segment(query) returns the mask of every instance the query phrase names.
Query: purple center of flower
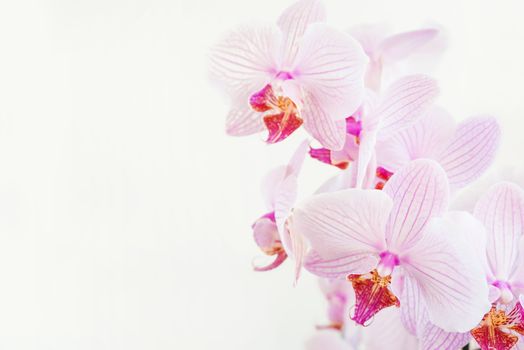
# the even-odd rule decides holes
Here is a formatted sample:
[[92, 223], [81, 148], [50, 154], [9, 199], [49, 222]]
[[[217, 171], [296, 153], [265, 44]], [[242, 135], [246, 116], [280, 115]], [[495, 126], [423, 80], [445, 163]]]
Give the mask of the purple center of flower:
[[499, 301], [502, 303], [507, 304], [514, 300], [513, 299], [513, 294], [511, 290], [511, 287], [507, 282], [498, 280], [494, 282], [493, 281], [492, 285], [497, 288], [499, 289], [500, 293]]
[[398, 256], [388, 251], [385, 251], [379, 254], [380, 259], [379, 263], [377, 266], [377, 271], [379, 275], [384, 277], [387, 276], [391, 275], [391, 274], [396, 266], [398, 266], [400, 262]]
[[277, 73], [276, 78], [282, 80], [289, 80], [293, 79], [293, 77], [291, 73], [286, 71], [281, 71]]

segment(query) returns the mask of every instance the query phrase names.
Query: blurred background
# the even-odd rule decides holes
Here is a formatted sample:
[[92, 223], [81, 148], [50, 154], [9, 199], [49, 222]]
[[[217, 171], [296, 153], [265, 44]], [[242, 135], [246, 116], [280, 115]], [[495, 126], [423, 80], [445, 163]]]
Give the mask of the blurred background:
[[[282, 144], [266, 146], [262, 135], [245, 138], [230, 138], [223, 133], [227, 101], [207, 80], [207, 49], [236, 24], [275, 20], [292, 1], [204, 0], [102, 0], [80, 1], [54, 0], [30, 1], [1, 1], [0, 6], [0, 301], [0, 349], [129, 349], [301, 349], [316, 325], [325, 322], [324, 303], [315, 279], [306, 273], [294, 288], [290, 263], [271, 273], [253, 273], [251, 264], [260, 254], [252, 239], [250, 224], [265, 211], [259, 189], [260, 179], [271, 167], [284, 163], [304, 135], [296, 134]], [[364, 23], [388, 22], [395, 32], [437, 23], [447, 30], [448, 49], [433, 73], [443, 90], [438, 102], [459, 120], [478, 113], [491, 113], [498, 116], [503, 130], [503, 140], [495, 168], [473, 187], [480, 192], [497, 176], [521, 180], [524, 122], [523, 84], [524, 72], [524, 28], [522, 24], [523, 3], [517, 0], [497, 2], [486, 0], [423, 2], [414, 0], [380, 1], [325, 0], [330, 24], [341, 29]], [[307, 158], [299, 195], [306, 196], [336, 171]]]

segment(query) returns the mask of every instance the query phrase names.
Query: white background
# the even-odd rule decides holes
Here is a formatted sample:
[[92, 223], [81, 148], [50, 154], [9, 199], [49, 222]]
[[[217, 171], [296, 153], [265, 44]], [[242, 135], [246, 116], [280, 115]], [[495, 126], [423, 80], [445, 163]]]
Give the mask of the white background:
[[[263, 274], [251, 272], [251, 261], [259, 253], [251, 238], [250, 223], [264, 211], [259, 190], [260, 177], [271, 167], [284, 162], [301, 137], [293, 136], [286, 143], [268, 147], [259, 136], [232, 139], [223, 134], [227, 103], [206, 79], [206, 49], [238, 23], [274, 20], [290, 0], [155, 1], [95, 0], [1, 1], [0, 13], [0, 349], [129, 349], [300, 349], [315, 325], [324, 322], [324, 305], [313, 278], [307, 275], [293, 289], [290, 267]], [[412, 29], [424, 23], [437, 22], [447, 28], [451, 45], [436, 73], [443, 91], [439, 102], [460, 119], [475, 113], [488, 112], [498, 115], [504, 131], [498, 166], [523, 164], [524, 101], [524, 32], [521, 1], [372, 1], [326, 0], [330, 23], [342, 29], [361, 23], [388, 21], [398, 30]], [[306, 194], [333, 170], [308, 160], [301, 193]]]

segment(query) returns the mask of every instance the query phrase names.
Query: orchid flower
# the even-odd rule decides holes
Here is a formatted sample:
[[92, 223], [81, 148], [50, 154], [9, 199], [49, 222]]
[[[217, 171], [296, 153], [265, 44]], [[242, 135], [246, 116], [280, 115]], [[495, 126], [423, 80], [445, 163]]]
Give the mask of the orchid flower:
[[[337, 182], [336, 189], [351, 188], [369, 188], [377, 185], [376, 181], [377, 177], [383, 182], [387, 181], [392, 174], [385, 169], [377, 167], [375, 148], [377, 141], [387, 139], [407, 128], [414, 124], [430, 106], [438, 91], [435, 81], [423, 75], [405, 76], [393, 83], [381, 96], [377, 97], [370, 93], [356, 115], [356, 119], [347, 119], [347, 127], [349, 131], [344, 148], [339, 152], [330, 152], [329, 159], [336, 160], [335, 166], [343, 162], [352, 163], [348, 170], [342, 173], [331, 182]], [[327, 158], [322, 159], [310, 150], [310, 155], [325, 162]], [[345, 159], [342, 152], [347, 154]]]
[[482, 267], [470, 262], [476, 259], [465, 241], [452, 238], [460, 234], [461, 225], [441, 225], [438, 218], [446, 211], [449, 193], [447, 175], [438, 164], [430, 160], [416, 160], [399, 170], [386, 184], [383, 191], [354, 189], [316, 195], [294, 209], [293, 228], [309, 239], [312, 249], [306, 258], [305, 266], [308, 270], [322, 277], [335, 278], [346, 278], [352, 282], [356, 297], [355, 312], [350, 318], [360, 325], [366, 324], [378, 311], [391, 306], [400, 306], [400, 284], [407, 279], [418, 290], [426, 306], [430, 322], [446, 331], [466, 332], [476, 325], [489, 308], [487, 284]]
[[302, 264], [301, 258], [304, 247], [300, 236], [296, 237], [290, 233], [286, 226], [286, 221], [290, 214], [297, 195], [297, 179], [306, 154], [309, 142], [305, 139], [299, 146], [293, 155], [290, 161], [287, 165], [278, 167], [269, 172], [264, 179], [262, 188], [268, 212], [256, 220], [252, 227], [255, 241], [261, 250], [267, 255], [272, 256], [276, 256], [274, 261], [267, 266], [259, 267], [255, 267], [255, 271], [266, 271], [271, 270], [281, 265], [289, 256], [294, 254], [296, 261], [297, 275]]
[[358, 159], [353, 170], [355, 175], [354, 186], [358, 188], [371, 186], [376, 174], [376, 154], [375, 150], [377, 140], [386, 139], [412, 125], [418, 120], [429, 107], [438, 93], [438, 89], [434, 80], [421, 75], [415, 75], [402, 78], [391, 85], [380, 97], [376, 108], [362, 117], [362, 129], [359, 136], [360, 142], [359, 146]]
[[354, 28], [349, 32], [360, 42], [369, 59], [368, 69], [367, 67], [365, 82], [367, 87], [375, 91], [379, 91], [381, 85], [383, 72], [385, 67], [391, 66], [404, 60], [415, 53], [420, 53], [425, 51], [430, 52], [435, 56], [434, 51], [437, 51], [432, 43], [438, 43], [439, 30], [435, 28], [427, 28], [399, 33], [392, 35], [387, 35], [386, 30], [382, 25], [365, 25]]
[[473, 214], [483, 223], [487, 230], [486, 263], [487, 279], [490, 285], [490, 298], [493, 306], [486, 314], [478, 326], [470, 332], [483, 350], [489, 349], [506, 350], [513, 348], [524, 336], [524, 309], [519, 299], [524, 291], [524, 243], [523, 239], [524, 229], [524, 191], [512, 183], [503, 182], [494, 186], [478, 201]]
[[345, 118], [353, 113], [359, 107], [364, 92], [363, 79], [368, 59], [357, 41], [348, 35], [335, 30], [324, 24], [325, 10], [319, 0], [300, 0], [283, 12], [277, 22], [277, 26], [243, 27], [233, 32], [212, 50], [211, 61], [213, 78], [224, 85], [234, 104], [226, 119], [226, 130], [228, 134], [236, 136], [250, 135], [268, 129], [267, 143], [281, 142], [301, 126], [324, 146], [330, 149], [341, 149], [345, 140]]
[[380, 168], [392, 173], [396, 171], [406, 164], [415, 159], [424, 158], [434, 159], [443, 167], [447, 174], [452, 189], [462, 188], [478, 178], [491, 164], [496, 154], [500, 137], [500, 129], [495, 118], [491, 116], [478, 116], [470, 118], [457, 125], [452, 118], [445, 110], [434, 107], [414, 125], [395, 134], [388, 138], [377, 140], [377, 163]]

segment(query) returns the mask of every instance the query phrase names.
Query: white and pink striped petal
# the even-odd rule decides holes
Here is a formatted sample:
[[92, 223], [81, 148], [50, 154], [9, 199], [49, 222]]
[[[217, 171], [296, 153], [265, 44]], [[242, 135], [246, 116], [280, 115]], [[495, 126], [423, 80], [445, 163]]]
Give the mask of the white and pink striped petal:
[[469, 214], [462, 212], [439, 218], [433, 218], [427, 226], [421, 239], [410, 249], [402, 253], [400, 257], [401, 263], [407, 274], [406, 278], [411, 278], [415, 284], [415, 288], [420, 288], [420, 293], [427, 308], [429, 322], [447, 332], [467, 332], [477, 325], [491, 306], [488, 299], [488, 285], [483, 264], [479, 262], [479, 248], [478, 243], [482, 238], [479, 233], [483, 232], [482, 225]]
[[487, 231], [487, 257], [490, 269], [491, 279], [507, 282], [511, 278], [513, 273], [517, 267], [519, 252], [519, 244], [524, 231], [524, 191], [514, 184], [506, 182], [502, 182], [491, 187], [487, 193], [483, 195], [476, 205], [474, 211], [475, 217], [483, 223]]
[[320, 22], [324, 22], [326, 18], [326, 12], [323, 3], [319, 0], [300, 0], [284, 10], [277, 22], [277, 23], [282, 32], [281, 66], [284, 70], [289, 69], [295, 60], [302, 38], [308, 26], [313, 23]]
[[278, 51], [281, 45], [281, 34], [276, 26], [268, 25], [264, 26], [244, 26], [232, 31], [221, 41], [210, 50], [210, 70], [211, 78], [218, 84], [223, 85], [228, 93], [234, 97], [252, 94], [263, 87], [273, 76], [278, 70]]
[[342, 120], [352, 115], [361, 104], [364, 93], [363, 78], [367, 62], [367, 58], [357, 41], [348, 35], [333, 29], [322, 23], [314, 23], [308, 27], [302, 41], [291, 73], [303, 88], [307, 92], [320, 102], [332, 120]]
[[402, 251], [414, 245], [422, 237], [427, 224], [431, 218], [442, 214], [447, 208], [449, 193], [447, 178], [443, 170], [436, 162], [429, 160], [415, 160], [404, 167], [392, 176], [383, 189], [393, 200], [393, 207], [386, 228], [386, 238], [389, 249], [398, 252]]
[[450, 141], [447, 146], [437, 158], [439, 162], [443, 167], [448, 175], [451, 186], [455, 188], [463, 187], [479, 177], [491, 164], [494, 159], [499, 144], [500, 136], [500, 128], [495, 118], [491, 116], [477, 116], [469, 119], [459, 124], [454, 136]]
[[310, 198], [296, 207], [293, 216], [294, 227], [306, 237], [321, 257], [329, 259], [359, 255], [367, 253], [372, 254], [379, 254], [385, 247], [385, 239], [384, 235], [386, 222], [393, 203], [387, 194], [380, 191], [370, 191], [354, 189], [341, 191], [316, 195]]

